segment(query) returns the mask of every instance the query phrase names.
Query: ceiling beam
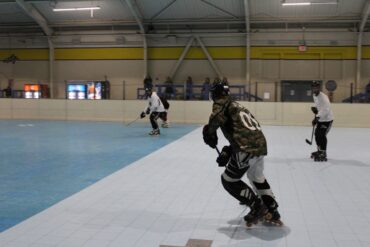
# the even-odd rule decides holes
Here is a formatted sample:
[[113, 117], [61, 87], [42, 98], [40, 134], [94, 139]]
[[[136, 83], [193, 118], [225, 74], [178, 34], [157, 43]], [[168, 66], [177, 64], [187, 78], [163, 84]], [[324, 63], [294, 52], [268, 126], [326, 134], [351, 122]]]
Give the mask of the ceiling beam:
[[169, 3], [163, 8], [158, 12], [151, 17], [150, 19], [153, 20], [163, 13], [164, 12], [173, 4], [178, 0], [171, 0], [173, 1]]
[[136, 7], [131, 1], [132, 0], [125, 0], [130, 10], [130, 11], [134, 17], [136, 21], [139, 26], [140, 30], [142, 34], [145, 34], [145, 31], [142, 19], [142, 16], [140, 12]]
[[[24, 2], [31, 3], [40, 3], [51, 2], [55, 2], [57, 1], [45, 0], [24, 0]], [[5, 3], [3, 4], [10, 3], [16, 3], [16, 0], [0, 0], [0, 4]], [[76, 0], [58, 0], [58, 2], [76, 2]], [[83, 1], [87, 2], [87, 1], [91, 2], [91, 0], [78, 0], [79, 2], [83, 2]]]
[[205, 0], [199, 0], [202, 2], [210, 6], [211, 6], [216, 9], [233, 17], [233, 18], [237, 18], [239, 17], [226, 10], [212, 3]]
[[171, 79], [174, 79], [174, 75], [175, 76], [178, 69], [183, 61], [189, 50], [194, 40], [194, 39], [193, 35], [189, 40], [180, 57], [171, 71], [169, 76], [170, 76]]
[[40, 14], [38, 10], [29, 3], [24, 1], [25, 0], [16, 0], [16, 3], [32, 18], [38, 23], [44, 32], [47, 36], [52, 36], [53, 32], [53, 30], [49, 27], [46, 19]]
[[219, 78], [221, 79], [223, 77], [221, 72], [214, 61], [211, 55], [210, 54], [202, 41], [199, 36], [195, 36], [196, 39], [201, 47], [209, 62], [211, 66], [214, 70]]
[[368, 0], [367, 0], [363, 9], [361, 22], [360, 25], [359, 32], [363, 32], [365, 26], [369, 16], [370, 12], [370, 1]]
[[148, 76], [148, 46], [147, 39], [145, 33], [146, 33], [142, 19], [142, 15], [136, 5], [136, 2], [135, 4], [130, 0], [125, 0], [138, 25], [139, 25], [140, 31], [143, 37], [143, 51], [144, 71], [144, 77]]

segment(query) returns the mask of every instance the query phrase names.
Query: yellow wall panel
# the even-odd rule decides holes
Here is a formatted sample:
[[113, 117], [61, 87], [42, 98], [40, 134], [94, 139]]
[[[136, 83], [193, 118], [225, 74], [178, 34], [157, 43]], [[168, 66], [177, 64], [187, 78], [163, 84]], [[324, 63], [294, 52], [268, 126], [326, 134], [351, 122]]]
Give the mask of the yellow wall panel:
[[19, 58], [21, 60], [47, 60], [49, 55], [48, 49], [13, 49], [11, 50], [7, 49], [3, 49], [5, 50], [0, 50], [0, 59], [4, 59], [8, 57], [13, 54]]
[[213, 59], [245, 59], [246, 57], [246, 51], [245, 47], [209, 47], [208, 50]]
[[365, 59], [370, 59], [370, 46], [366, 46], [362, 48], [362, 58]]
[[156, 59], [174, 59], [174, 60], [178, 59], [181, 55], [184, 49], [185, 48], [177, 47], [159, 47], [155, 48], [149, 48], [148, 51], [148, 58], [151, 59], [155, 60]]
[[[269, 59], [273, 60], [280, 59], [305, 60], [315, 60], [319, 59], [330, 60], [356, 60], [357, 50], [356, 46], [346, 47], [318, 47], [308, 46], [307, 51], [303, 52], [298, 51], [298, 46], [253, 46], [250, 51], [251, 53], [251, 59]], [[133, 47], [131, 48], [59, 48], [55, 49], [55, 60], [139, 60], [143, 59], [143, 47]], [[4, 59], [14, 54], [21, 60], [48, 60], [48, 48], [43, 49], [0, 49], [0, 59]], [[208, 50], [213, 59], [229, 59], [244, 60], [246, 56], [245, 46], [239, 46], [237, 47], [207, 47]], [[163, 60], [167, 59], [178, 60], [182, 53], [185, 47], [152, 47], [148, 49], [148, 58], [154, 60]], [[188, 52], [185, 59], [208, 59], [200, 47], [191, 47]], [[362, 57], [365, 59], [370, 59], [370, 46], [364, 46], [362, 50]]]
[[343, 54], [341, 53], [337, 53], [331, 52], [333, 53], [325, 52], [322, 54], [322, 58], [326, 60], [331, 59], [339, 60], [343, 59]]
[[185, 58], [186, 59], [207, 59], [207, 58], [202, 49], [200, 48], [190, 48]]
[[55, 59], [58, 60], [118, 60], [123, 59], [121, 60], [143, 59], [143, 48], [59, 48], [55, 50]]
[[282, 59], [286, 59], [301, 60], [318, 60], [322, 57], [320, 57], [320, 53], [291, 53], [287, 52], [282, 54]]
[[262, 53], [262, 54], [261, 58], [264, 59], [276, 59], [274, 60], [279, 59], [281, 58], [281, 54], [279, 53]]

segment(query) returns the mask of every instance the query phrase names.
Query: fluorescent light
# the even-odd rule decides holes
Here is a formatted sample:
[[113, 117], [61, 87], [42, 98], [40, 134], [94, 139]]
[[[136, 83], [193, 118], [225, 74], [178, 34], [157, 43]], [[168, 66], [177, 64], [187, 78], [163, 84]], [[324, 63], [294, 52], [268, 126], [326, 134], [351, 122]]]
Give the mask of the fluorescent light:
[[282, 2], [282, 6], [307, 6], [311, 5], [311, 2], [306, 2], [292, 3], [288, 3], [284, 2], [283, 4]]
[[325, 5], [334, 4], [338, 4], [338, 2], [314, 2], [316, 3], [312, 3], [312, 5]]
[[54, 8], [53, 11], [55, 12], [70, 11], [89, 11], [102, 9], [99, 7], [80, 7], [78, 8]]

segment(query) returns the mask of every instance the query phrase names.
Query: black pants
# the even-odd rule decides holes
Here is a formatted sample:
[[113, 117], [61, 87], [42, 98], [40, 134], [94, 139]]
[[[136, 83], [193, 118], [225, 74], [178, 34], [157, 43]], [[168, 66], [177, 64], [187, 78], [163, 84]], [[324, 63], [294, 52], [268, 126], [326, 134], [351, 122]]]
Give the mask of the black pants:
[[167, 121], [167, 112], [152, 112], [150, 115], [150, 121], [153, 129], [158, 129], [159, 127], [157, 121], [158, 117], [159, 118], [164, 121]]
[[326, 151], [327, 147], [327, 137], [326, 137], [331, 128], [333, 121], [330, 121], [326, 122], [318, 122], [318, 123], [315, 130], [315, 140], [319, 150]]

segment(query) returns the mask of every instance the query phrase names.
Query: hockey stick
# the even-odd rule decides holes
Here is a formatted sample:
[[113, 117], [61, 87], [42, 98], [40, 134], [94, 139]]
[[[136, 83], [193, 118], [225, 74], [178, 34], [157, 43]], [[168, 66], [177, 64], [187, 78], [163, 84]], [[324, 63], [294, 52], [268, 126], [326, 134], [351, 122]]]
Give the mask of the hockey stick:
[[217, 146], [215, 148], [219, 156], [221, 154]]
[[140, 119], [140, 116], [138, 117], [134, 120], [124, 125], [128, 126]]
[[310, 141], [307, 139], [305, 139], [306, 143], [310, 145], [312, 145], [313, 137], [314, 133], [315, 125], [313, 125], [311, 139], [311, 141]]

